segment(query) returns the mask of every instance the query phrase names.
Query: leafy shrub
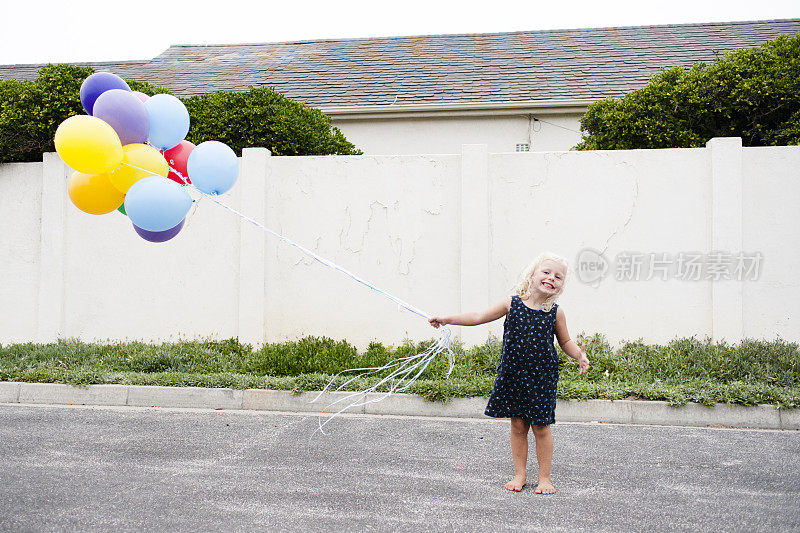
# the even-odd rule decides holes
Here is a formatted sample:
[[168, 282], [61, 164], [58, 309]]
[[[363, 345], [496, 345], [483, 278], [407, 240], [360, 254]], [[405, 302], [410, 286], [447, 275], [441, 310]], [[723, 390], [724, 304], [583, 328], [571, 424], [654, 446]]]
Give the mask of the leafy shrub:
[[138, 80], [130, 80], [129, 78], [126, 82], [132, 91], [138, 91], [150, 96], [162, 93], [171, 94], [169, 89], [162, 87], [158, 87], [150, 83]]
[[16, 161], [22, 162], [41, 161], [42, 153], [55, 151], [53, 137], [58, 126], [65, 118], [84, 112], [80, 102], [79, 93], [82, 80], [93, 72], [91, 68], [62, 65], [46, 65], [39, 70], [39, 75], [35, 81], [0, 80], [0, 163]]
[[758, 47], [731, 51], [717, 58], [711, 65], [696, 63], [689, 70], [679, 67], [663, 70], [652, 77], [648, 85], [618, 99], [608, 98], [590, 105], [587, 112], [581, 119], [581, 128], [586, 134], [576, 150], [597, 150], [688, 147], [701, 147], [713, 137], [740, 136], [745, 146], [792, 145], [800, 143], [800, 33], [793, 37], [783, 35]]
[[191, 118], [191, 127], [187, 139], [196, 144], [208, 140], [217, 140], [228, 145], [239, 155], [244, 147], [266, 147], [275, 155], [356, 155], [361, 153], [344, 136], [339, 129], [332, 126], [330, 118], [318, 110], [283, 96], [271, 88], [251, 88], [246, 92], [228, 92], [224, 91], [199, 95], [183, 99]]
[[[271, 89], [260, 88], [241, 93], [223, 92], [200, 95], [183, 100], [190, 114], [191, 127], [187, 139], [196, 144], [206, 140], [216, 140], [226, 143], [240, 155], [243, 147], [266, 147], [276, 155], [304, 155], [361, 154], [338, 129], [331, 126], [331, 119], [318, 110], [285, 97]], [[80, 102], [80, 87], [84, 79], [94, 72], [91, 67], [81, 67], [64, 64], [49, 64], [38, 70], [38, 76], [34, 81], [0, 80], [0, 163], [41, 161], [43, 153], [55, 151], [53, 138], [60, 123], [71, 116], [85, 113]], [[126, 80], [131, 89], [148, 94], [169, 93], [168, 89], [137, 80]]]
[[[0, 347], [0, 380], [82, 384], [99, 383], [246, 388], [267, 388], [300, 391], [321, 389], [333, 378], [335, 389], [358, 373], [335, 374], [347, 369], [382, 366], [391, 360], [423, 351], [430, 342], [406, 343], [394, 349], [373, 341], [363, 353], [347, 342], [323, 337], [306, 337], [297, 341], [268, 344], [257, 350], [234, 339], [151, 344], [142, 342], [86, 343], [72, 339], [46, 344], [12, 344]], [[779, 339], [773, 341], [747, 340], [735, 345], [692, 338], [676, 339], [664, 345], [648, 344], [638, 340], [623, 343], [614, 350], [600, 334], [576, 339], [579, 344], [586, 343], [591, 366], [587, 374], [579, 375], [577, 362], [560, 352], [559, 398], [571, 399], [610, 399], [637, 398], [666, 401], [678, 405], [691, 401], [707, 404], [722, 402], [750, 405], [764, 403], [800, 408], [800, 345]], [[408, 391], [434, 401], [466, 396], [487, 396], [491, 391], [501, 347], [500, 340], [492, 338], [483, 345], [467, 349], [455, 344], [455, 367], [449, 377], [447, 357], [437, 357]], [[347, 385], [347, 390], [361, 390], [379, 382], [381, 375], [359, 377]]]

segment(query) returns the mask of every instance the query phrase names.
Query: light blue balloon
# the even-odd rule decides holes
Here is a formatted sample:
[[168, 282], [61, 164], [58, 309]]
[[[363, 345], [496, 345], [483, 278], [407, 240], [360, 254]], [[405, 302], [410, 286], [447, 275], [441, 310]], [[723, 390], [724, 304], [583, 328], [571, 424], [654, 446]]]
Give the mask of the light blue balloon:
[[235, 183], [238, 177], [239, 170], [238, 159], [234, 151], [225, 144], [217, 141], [205, 141], [196, 146], [191, 152], [187, 161], [187, 173], [193, 185], [202, 192], [209, 194], [222, 194], [229, 190]]
[[149, 129], [148, 142], [153, 146], [162, 150], [167, 150], [176, 146], [183, 140], [189, 131], [190, 123], [189, 113], [184, 104], [177, 98], [168, 94], [156, 94], [148, 99], [144, 104], [149, 116]]
[[134, 183], [127, 193], [124, 204], [126, 213], [133, 224], [142, 229], [153, 232], [165, 231], [175, 227], [184, 219], [192, 204], [191, 198], [184, 187], [169, 179], [159, 176], [153, 176], [144, 178]]

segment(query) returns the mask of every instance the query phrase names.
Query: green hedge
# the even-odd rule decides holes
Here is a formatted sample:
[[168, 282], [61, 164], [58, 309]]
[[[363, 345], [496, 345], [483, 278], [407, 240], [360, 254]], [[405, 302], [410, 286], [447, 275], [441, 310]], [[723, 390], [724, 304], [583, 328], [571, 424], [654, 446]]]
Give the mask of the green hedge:
[[[206, 140], [216, 140], [226, 143], [240, 155], [243, 147], [266, 147], [276, 155], [353, 155], [362, 154], [331, 123], [330, 118], [318, 110], [285, 97], [269, 88], [253, 88], [243, 93], [221, 92], [200, 95], [182, 100], [190, 113], [191, 128], [187, 139], [196, 144]], [[50, 64], [41, 68], [34, 81], [0, 80], [0, 163], [41, 161], [43, 153], [55, 151], [53, 140], [58, 125], [69, 116], [85, 113], [80, 102], [80, 88], [82, 81], [94, 71], [89, 67], [79, 67], [66, 64]], [[168, 89], [137, 80], [126, 80], [131, 88], [147, 94], [168, 93]]]
[[697, 63], [688, 70], [678, 67], [665, 70], [653, 76], [648, 85], [618, 99], [610, 98], [591, 104], [580, 122], [585, 137], [576, 150], [597, 150], [690, 147], [702, 147], [712, 137], [741, 137], [744, 146], [795, 145], [800, 143], [800, 32], [792, 38], [783, 35], [758, 47], [731, 51], [721, 56], [712, 64]]
[[216, 140], [227, 144], [239, 154], [244, 147], [266, 147], [275, 155], [356, 155], [361, 153], [338, 129], [332, 126], [330, 118], [318, 110], [283, 96], [271, 88], [251, 88], [246, 92], [218, 92], [199, 95], [183, 100], [191, 116], [191, 127], [187, 139], [196, 144], [208, 140]]
[[0, 162], [19, 162], [42, 161], [42, 153], [55, 151], [53, 139], [58, 125], [69, 116], [85, 113], [80, 103], [79, 92], [82, 81], [93, 72], [91, 68], [66, 65], [48, 65], [39, 69], [39, 75], [34, 81], [0, 80]]
[[[257, 350], [235, 339], [154, 344], [135, 342], [101, 344], [67, 340], [46, 344], [13, 344], [0, 347], [0, 380], [81, 384], [110, 383], [154, 385], [282, 389], [300, 391], [321, 389], [340, 371], [360, 367], [381, 366], [395, 358], [417, 353], [427, 346], [429, 342], [409, 343], [396, 347], [388, 347], [376, 342], [361, 352], [349, 343], [326, 338], [308, 337], [292, 342], [268, 344]], [[749, 405], [766, 403], [791, 408], [800, 407], [800, 346], [778, 339], [770, 342], [749, 340], [733, 345], [692, 338], [675, 340], [665, 345], [650, 345], [640, 341], [626, 342], [615, 350], [599, 335], [578, 339], [586, 344], [591, 365], [588, 373], [581, 376], [575, 361], [560, 353], [559, 397], [566, 399], [609, 399], [638, 398], [682, 404], [690, 401], [706, 404], [721, 402]], [[439, 357], [408, 391], [430, 399], [443, 400], [454, 397], [487, 396], [491, 390], [500, 353], [500, 341], [493, 339], [483, 345], [468, 349], [455, 345], [456, 364], [452, 374], [447, 376], [448, 364], [445, 357]], [[348, 384], [347, 390], [358, 390], [374, 384], [379, 377], [365, 377]], [[340, 385], [352, 375], [347, 373], [335, 379]]]

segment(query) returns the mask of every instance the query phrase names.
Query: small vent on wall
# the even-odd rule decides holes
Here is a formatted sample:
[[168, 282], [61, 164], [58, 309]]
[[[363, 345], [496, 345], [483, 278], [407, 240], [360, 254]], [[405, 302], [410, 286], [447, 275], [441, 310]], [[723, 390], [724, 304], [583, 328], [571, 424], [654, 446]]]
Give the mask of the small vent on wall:
[[528, 143], [519, 143], [521, 144], [516, 144], [516, 148], [515, 151], [518, 152], [526, 152], [530, 151], [530, 147]]

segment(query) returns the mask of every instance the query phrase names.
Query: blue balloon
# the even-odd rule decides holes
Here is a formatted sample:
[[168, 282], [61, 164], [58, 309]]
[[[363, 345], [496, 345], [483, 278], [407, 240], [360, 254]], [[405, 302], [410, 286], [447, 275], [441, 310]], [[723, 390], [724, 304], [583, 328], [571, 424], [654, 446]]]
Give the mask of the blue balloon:
[[105, 121], [115, 130], [119, 137], [122, 145], [134, 143], [146, 143], [149, 132], [149, 116], [143, 103], [133, 92], [116, 89], [111, 89], [100, 95], [95, 102], [93, 110], [94, 116]]
[[130, 92], [131, 90], [127, 83], [121, 78], [109, 72], [97, 72], [87, 77], [83, 82], [80, 89], [80, 100], [83, 107], [89, 115], [93, 115], [93, 108], [96, 101], [102, 93], [112, 89], [119, 89]]
[[148, 139], [150, 144], [159, 150], [168, 150], [178, 145], [188, 133], [190, 125], [190, 117], [184, 104], [177, 98], [168, 94], [156, 94], [148, 99], [144, 104], [149, 116], [149, 132]]
[[184, 187], [169, 179], [159, 176], [150, 176], [142, 179], [134, 183], [126, 194], [124, 205], [127, 214], [132, 223], [142, 229], [152, 232], [161, 232], [175, 228], [185, 217], [191, 207], [192, 201]]
[[165, 242], [175, 237], [181, 230], [184, 225], [185, 218], [178, 225], [173, 228], [163, 231], [156, 232], [145, 230], [133, 224], [134, 229], [139, 236], [150, 242], [158, 243]]
[[222, 194], [230, 189], [238, 179], [238, 159], [234, 151], [225, 144], [217, 141], [205, 141], [196, 146], [191, 152], [187, 161], [187, 173], [193, 185], [202, 192], [209, 194]]

